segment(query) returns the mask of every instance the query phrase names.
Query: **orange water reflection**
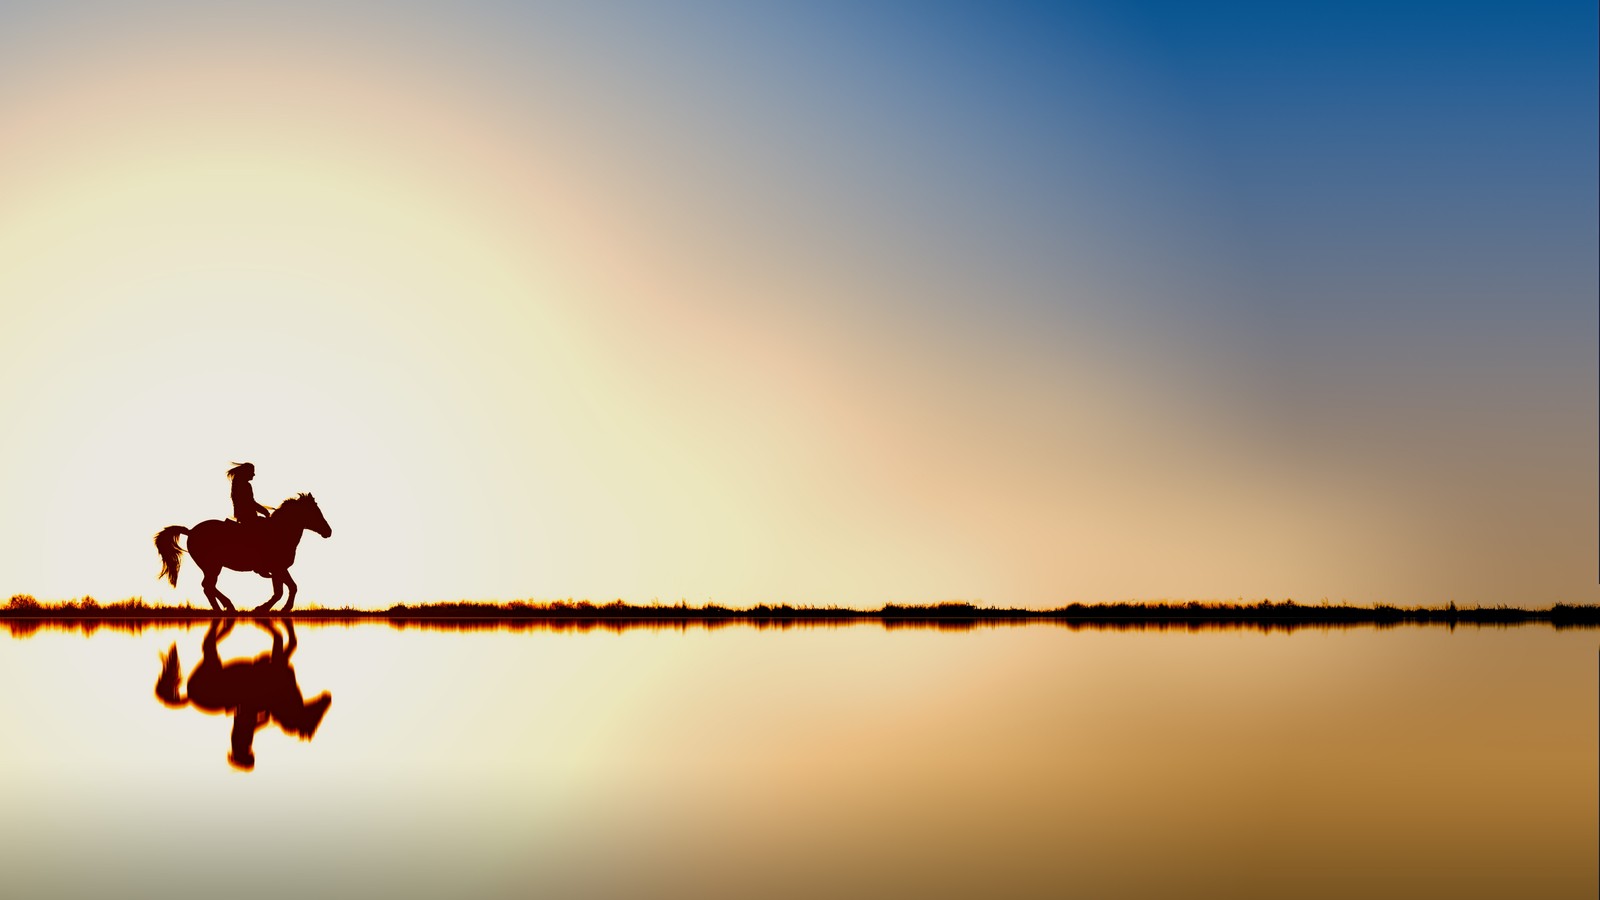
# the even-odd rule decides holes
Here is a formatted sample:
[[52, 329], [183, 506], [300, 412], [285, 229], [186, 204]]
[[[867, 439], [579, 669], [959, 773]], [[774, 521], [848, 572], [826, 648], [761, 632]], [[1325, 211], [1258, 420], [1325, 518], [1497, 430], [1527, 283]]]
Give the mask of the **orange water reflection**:
[[[296, 889], [406, 897], [1224, 896], [1235, 897], [1594, 896], [1597, 697], [1594, 633], [1541, 627], [1259, 628], [1138, 623], [960, 624], [961, 628], [816, 625], [707, 627], [704, 623], [531, 622], [514, 629], [445, 621], [333, 627], [271, 621], [61, 629], [56, 622], [0, 645], [0, 797], [5, 896], [209, 896], [260, 857], [291, 861]], [[249, 660], [292, 669], [286, 724], [319, 692], [339, 698], [308, 742], [248, 715], [256, 767], [246, 774], [226, 765], [226, 720], [154, 703], [150, 690], [173, 644], [184, 665], [203, 663], [209, 639], [219, 665]]]

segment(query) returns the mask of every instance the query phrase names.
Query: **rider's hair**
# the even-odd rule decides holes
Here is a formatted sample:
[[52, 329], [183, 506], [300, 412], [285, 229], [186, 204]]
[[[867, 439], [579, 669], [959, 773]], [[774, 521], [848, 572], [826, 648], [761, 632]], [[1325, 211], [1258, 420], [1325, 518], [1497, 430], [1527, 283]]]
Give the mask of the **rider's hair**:
[[246, 463], [234, 463], [232, 468], [227, 471], [227, 476], [231, 482], [237, 476], [243, 475], [248, 480], [254, 477], [254, 467], [252, 463], [244, 462]]

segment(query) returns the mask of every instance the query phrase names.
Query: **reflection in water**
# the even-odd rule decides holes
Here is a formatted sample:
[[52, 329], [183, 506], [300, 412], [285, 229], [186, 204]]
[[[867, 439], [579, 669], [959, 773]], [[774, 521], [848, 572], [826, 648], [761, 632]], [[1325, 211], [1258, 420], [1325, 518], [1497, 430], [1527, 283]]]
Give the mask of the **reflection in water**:
[[[294, 616], [314, 648], [291, 655], [286, 621], [271, 616], [272, 627], [199, 621], [144, 624], [159, 633], [42, 629], [26, 640], [1, 639], [0, 762], [0, 897], [203, 897], [225, 884], [230, 899], [352, 886], [395, 900], [440, 897], [1126, 897], [1349, 898], [1596, 896], [1595, 631], [1461, 626], [1271, 630], [1133, 624], [974, 625], [968, 632], [902, 627], [617, 627], [613, 622], [453, 632], [450, 620], [332, 627]], [[273, 630], [284, 634], [275, 656], [291, 714], [325, 688], [341, 696], [338, 723], [301, 748], [271, 726], [253, 736], [258, 768], [243, 777], [224, 764], [231, 720], [150, 704], [151, 680], [174, 640], [179, 653], [163, 679], [163, 697], [203, 701], [202, 638], [217, 673], [273, 649]], [[274, 713], [218, 703], [250, 733]]]
[[83, 618], [72, 619], [18, 618], [5, 619], [3, 624], [12, 638], [28, 638], [41, 631], [81, 632], [85, 637], [93, 636], [99, 629], [136, 634], [141, 634], [148, 629], [172, 630], [176, 629], [185, 631], [205, 623], [203, 619], [188, 619]]
[[175, 708], [191, 705], [205, 712], [228, 713], [234, 715], [229, 762], [238, 769], [250, 771], [254, 766], [254, 734], [271, 720], [286, 733], [310, 741], [331, 703], [331, 694], [325, 691], [308, 703], [304, 699], [289, 661], [298, 644], [292, 621], [284, 620], [288, 641], [271, 620], [257, 619], [253, 621], [272, 636], [272, 651], [254, 658], [222, 661], [217, 645], [234, 627], [234, 619], [219, 619], [212, 623], [202, 643], [202, 659], [187, 680], [187, 697], [182, 694], [183, 683], [175, 644], [169, 649], [154, 693], [167, 706]]

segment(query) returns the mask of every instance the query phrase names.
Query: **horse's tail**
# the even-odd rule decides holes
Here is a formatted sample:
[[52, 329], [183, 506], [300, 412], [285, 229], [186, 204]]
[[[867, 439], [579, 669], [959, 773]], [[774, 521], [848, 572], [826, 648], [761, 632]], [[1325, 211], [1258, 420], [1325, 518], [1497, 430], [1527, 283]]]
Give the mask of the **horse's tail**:
[[183, 551], [177, 545], [178, 535], [189, 535], [189, 529], [175, 525], [164, 528], [155, 536], [154, 541], [163, 564], [157, 577], [166, 578], [174, 588], [177, 583], [180, 560]]
[[155, 688], [155, 694], [162, 703], [170, 707], [183, 707], [188, 700], [180, 695], [181, 673], [175, 642], [164, 657], [162, 670]]

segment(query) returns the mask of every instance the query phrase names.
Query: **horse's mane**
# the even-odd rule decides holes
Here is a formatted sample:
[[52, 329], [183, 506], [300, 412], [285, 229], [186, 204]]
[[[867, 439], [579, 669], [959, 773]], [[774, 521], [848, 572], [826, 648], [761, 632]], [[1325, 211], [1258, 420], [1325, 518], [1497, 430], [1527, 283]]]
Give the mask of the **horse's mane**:
[[307, 492], [301, 492], [284, 500], [278, 507], [280, 511], [306, 501], [315, 502], [311, 494]]

